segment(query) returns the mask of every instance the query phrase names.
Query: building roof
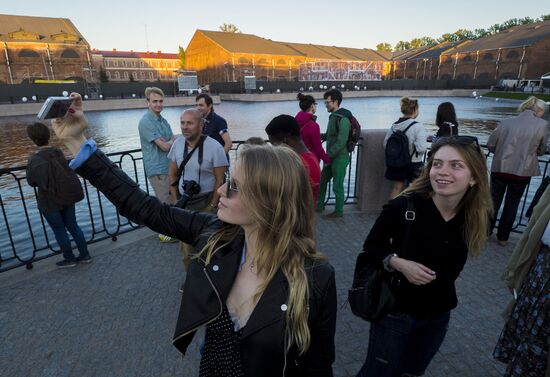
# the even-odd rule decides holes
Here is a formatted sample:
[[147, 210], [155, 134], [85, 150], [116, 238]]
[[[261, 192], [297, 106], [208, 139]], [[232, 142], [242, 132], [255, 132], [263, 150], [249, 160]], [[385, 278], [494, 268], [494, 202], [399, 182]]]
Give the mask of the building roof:
[[238, 33], [232, 33], [202, 30], [197, 30], [196, 33], [201, 33], [216, 43], [222, 48], [230, 52], [235, 53], [266, 54], [276, 55], [297, 56], [319, 59], [334, 60], [358, 61], [367, 60], [386, 60], [383, 56], [369, 49], [362, 49], [301, 43], [273, 41], [250, 34]]
[[253, 53], [279, 55], [296, 55], [296, 52], [290, 48], [279, 43], [250, 34], [212, 31], [202, 30], [197, 30], [196, 33], [201, 33], [216, 43], [221, 47], [230, 52], [239, 53]]
[[127, 51], [119, 51], [115, 49], [111, 50], [100, 50], [94, 49], [91, 53], [102, 55], [103, 57], [116, 58], [128, 58], [151, 59], [179, 59], [179, 54], [175, 53], [164, 53], [160, 51], [154, 52], [149, 52]]
[[444, 52], [464, 42], [465, 41], [458, 41], [456, 42], [443, 42], [433, 46], [428, 47], [426, 50], [420, 52], [412, 57], [412, 59], [439, 59], [439, 56]]
[[72, 43], [89, 45], [88, 43], [70, 20], [65, 18], [60, 18], [38, 17], [0, 14], [0, 41], [7, 42], [12, 42], [16, 41], [27, 42], [58, 43]]
[[484, 50], [488, 50], [502, 48], [509, 48], [527, 46], [532, 45], [543, 39], [550, 37], [550, 20], [536, 23], [515, 26], [501, 32], [475, 40], [473, 40], [466, 44], [458, 46], [454, 49], [445, 53], [468, 52]]

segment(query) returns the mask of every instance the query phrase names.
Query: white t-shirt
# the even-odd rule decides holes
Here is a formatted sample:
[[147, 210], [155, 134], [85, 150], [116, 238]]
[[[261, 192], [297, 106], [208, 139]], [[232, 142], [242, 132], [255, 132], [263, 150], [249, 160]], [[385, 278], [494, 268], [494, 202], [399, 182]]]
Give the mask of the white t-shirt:
[[[212, 170], [217, 167], [228, 167], [228, 162], [223, 147], [216, 141], [210, 137], [206, 137], [203, 144], [203, 159], [199, 167], [199, 149], [195, 151], [185, 166], [184, 173], [180, 178], [178, 187], [180, 194], [183, 194], [182, 184], [184, 180], [193, 180], [200, 184], [201, 188], [201, 193], [206, 193], [214, 190], [215, 182], [215, 177]], [[168, 158], [177, 164], [178, 168], [183, 160], [185, 144], [185, 137], [181, 134], [175, 140], [168, 154]], [[192, 152], [192, 148], [188, 148], [188, 153]]]

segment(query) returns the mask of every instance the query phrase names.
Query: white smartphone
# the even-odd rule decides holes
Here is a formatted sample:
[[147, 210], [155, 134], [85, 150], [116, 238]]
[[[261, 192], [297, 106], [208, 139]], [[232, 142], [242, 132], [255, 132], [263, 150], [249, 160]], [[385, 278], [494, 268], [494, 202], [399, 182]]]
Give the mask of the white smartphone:
[[60, 118], [65, 116], [72, 102], [71, 98], [65, 97], [48, 97], [42, 107], [37, 116], [41, 120], [57, 118]]

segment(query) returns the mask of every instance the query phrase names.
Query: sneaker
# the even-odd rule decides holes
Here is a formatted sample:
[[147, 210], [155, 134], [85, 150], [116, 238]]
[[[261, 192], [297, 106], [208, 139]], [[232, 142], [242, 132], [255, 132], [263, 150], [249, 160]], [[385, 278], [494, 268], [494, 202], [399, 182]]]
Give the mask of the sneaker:
[[55, 263], [58, 268], [68, 268], [75, 267], [77, 264], [76, 259], [72, 258], [74, 259], [65, 259], [61, 261]]
[[175, 239], [165, 235], [159, 234], [158, 237], [160, 241], [160, 242], [164, 243], [168, 243], [177, 242], [177, 239]]
[[88, 264], [92, 262], [92, 257], [89, 255], [85, 256], [79, 256], [76, 258], [76, 262], [79, 263], [81, 263]]

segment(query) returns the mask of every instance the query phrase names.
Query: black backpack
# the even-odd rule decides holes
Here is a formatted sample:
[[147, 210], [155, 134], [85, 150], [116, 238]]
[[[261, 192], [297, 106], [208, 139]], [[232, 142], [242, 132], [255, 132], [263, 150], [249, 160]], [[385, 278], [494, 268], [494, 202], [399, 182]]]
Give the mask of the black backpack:
[[48, 162], [48, 180], [47, 195], [48, 199], [60, 206], [66, 207], [80, 201], [84, 198], [84, 193], [78, 177], [73, 170], [69, 167], [66, 159], [61, 150], [54, 148], [49, 148], [38, 152], [39, 156]]
[[393, 131], [386, 143], [385, 152], [386, 167], [403, 168], [409, 165], [412, 157], [409, 151], [409, 142], [406, 133], [417, 122], [414, 121], [402, 131], [401, 130]]

